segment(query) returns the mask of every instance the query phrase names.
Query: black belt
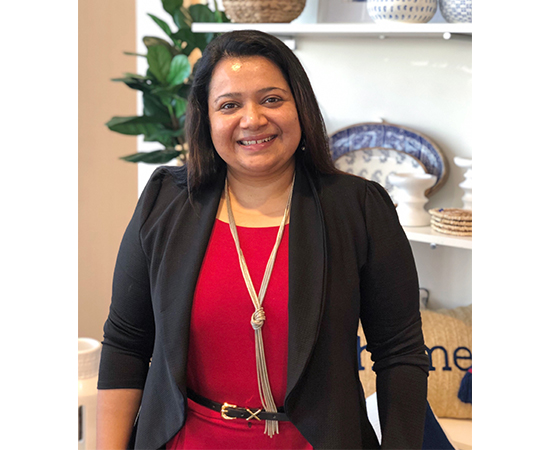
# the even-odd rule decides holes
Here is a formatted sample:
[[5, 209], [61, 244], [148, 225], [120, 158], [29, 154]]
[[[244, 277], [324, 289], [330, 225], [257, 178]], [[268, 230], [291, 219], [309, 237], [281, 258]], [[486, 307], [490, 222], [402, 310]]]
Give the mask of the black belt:
[[262, 409], [252, 409], [240, 407], [227, 403], [222, 404], [208, 399], [189, 389], [187, 391], [188, 398], [199, 404], [217, 412], [221, 412], [221, 417], [227, 420], [231, 420], [239, 418], [249, 420], [253, 419], [262, 420], [290, 421], [285, 413], [279, 407], [278, 412], [274, 413], [268, 412]]

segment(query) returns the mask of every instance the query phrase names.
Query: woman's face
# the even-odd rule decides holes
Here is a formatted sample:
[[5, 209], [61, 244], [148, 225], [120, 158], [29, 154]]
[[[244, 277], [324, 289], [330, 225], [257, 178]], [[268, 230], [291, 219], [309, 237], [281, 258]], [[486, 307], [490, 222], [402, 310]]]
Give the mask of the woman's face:
[[229, 172], [234, 175], [242, 175], [256, 177], [271, 177], [293, 168], [295, 152], [301, 139], [301, 131], [296, 105], [289, 86], [279, 68], [268, 59], [258, 56], [251, 57], [228, 57], [221, 60], [214, 69], [210, 84], [208, 107], [212, 140], [217, 153], [227, 163]]

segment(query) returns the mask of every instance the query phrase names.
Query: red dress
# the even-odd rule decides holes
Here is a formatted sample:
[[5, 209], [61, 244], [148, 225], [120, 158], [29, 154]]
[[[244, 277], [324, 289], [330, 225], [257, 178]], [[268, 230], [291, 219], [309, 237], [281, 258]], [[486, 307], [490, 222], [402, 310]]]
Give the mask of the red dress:
[[[254, 309], [240, 269], [236, 249], [228, 223], [216, 220], [198, 280], [192, 309], [188, 355], [187, 386], [199, 394], [222, 404], [226, 402], [256, 411], [261, 405], [257, 381], [254, 333], [250, 321]], [[270, 438], [264, 431], [266, 422], [254, 420], [247, 421], [242, 419], [230, 420], [223, 419], [219, 413], [188, 400], [187, 418], [184, 427], [166, 446], [167, 450], [183, 449], [313, 449], [291, 422], [279, 422], [279, 433]], [[286, 389], [288, 326], [288, 224], [284, 232], [263, 304], [266, 318], [262, 331], [270, 384], [277, 407], [283, 406]], [[259, 290], [269, 256], [275, 243], [278, 227], [258, 228], [237, 227], [241, 246], [256, 292]]]

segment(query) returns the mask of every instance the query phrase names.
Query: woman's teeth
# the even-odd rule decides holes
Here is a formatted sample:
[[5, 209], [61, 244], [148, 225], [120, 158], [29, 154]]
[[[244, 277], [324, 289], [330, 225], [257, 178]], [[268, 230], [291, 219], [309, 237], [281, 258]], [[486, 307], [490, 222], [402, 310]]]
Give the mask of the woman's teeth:
[[264, 139], [258, 140], [243, 141], [245, 140], [237, 141], [241, 144], [246, 146], [251, 145], [258, 144], [262, 143], [267, 142], [275, 138], [275, 136], [272, 136]]

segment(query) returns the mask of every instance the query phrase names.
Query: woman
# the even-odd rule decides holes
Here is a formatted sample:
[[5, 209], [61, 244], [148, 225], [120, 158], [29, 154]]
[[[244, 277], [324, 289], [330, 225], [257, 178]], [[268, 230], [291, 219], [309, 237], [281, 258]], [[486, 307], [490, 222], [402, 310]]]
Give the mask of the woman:
[[134, 430], [135, 448], [185, 448], [362, 449], [381, 448], [366, 415], [365, 400], [358, 373], [356, 338], [359, 319], [364, 327], [376, 374], [383, 449], [421, 448], [426, 407], [426, 381], [429, 365], [424, 349], [418, 301], [418, 281], [411, 250], [388, 195], [379, 184], [336, 171], [331, 161], [323, 120], [308, 78], [294, 54], [276, 38], [257, 31], [235, 31], [214, 39], [198, 62], [187, 111], [186, 131], [190, 152], [186, 168], [160, 167], [152, 176], [139, 201], [121, 245], [115, 271], [112, 304], [106, 323], [98, 388], [98, 448], [126, 448], [139, 407], [140, 413]]

